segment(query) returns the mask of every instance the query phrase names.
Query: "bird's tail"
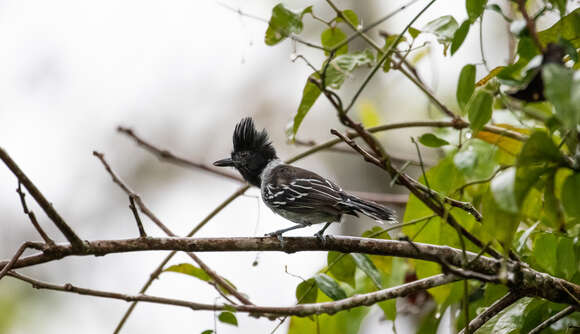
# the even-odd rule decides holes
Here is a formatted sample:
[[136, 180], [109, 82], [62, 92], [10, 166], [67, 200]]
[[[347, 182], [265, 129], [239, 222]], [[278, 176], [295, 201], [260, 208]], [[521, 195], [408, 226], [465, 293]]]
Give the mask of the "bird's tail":
[[396, 217], [394, 211], [389, 208], [373, 202], [361, 199], [357, 197], [352, 195], [348, 195], [348, 197], [343, 201], [341, 203], [344, 207], [353, 211], [356, 213], [361, 213], [381, 223], [383, 221], [396, 222]]

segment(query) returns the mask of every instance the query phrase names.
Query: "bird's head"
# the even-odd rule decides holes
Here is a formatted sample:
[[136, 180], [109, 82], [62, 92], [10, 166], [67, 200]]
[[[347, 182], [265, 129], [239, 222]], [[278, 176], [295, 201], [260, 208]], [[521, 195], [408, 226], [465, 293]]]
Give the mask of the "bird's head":
[[220, 167], [235, 167], [242, 175], [246, 181], [255, 186], [260, 186], [260, 175], [270, 161], [277, 159], [276, 152], [270, 141], [266, 130], [258, 131], [255, 126], [252, 118], [248, 117], [242, 119], [236, 126], [233, 135], [233, 149], [231, 157], [214, 162], [214, 165]]

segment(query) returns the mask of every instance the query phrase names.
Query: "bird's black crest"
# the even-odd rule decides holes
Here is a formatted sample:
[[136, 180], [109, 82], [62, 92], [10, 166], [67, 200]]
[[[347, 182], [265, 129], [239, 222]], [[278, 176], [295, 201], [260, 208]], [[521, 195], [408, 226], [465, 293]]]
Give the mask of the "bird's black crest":
[[275, 150], [270, 142], [268, 134], [265, 129], [258, 132], [251, 117], [244, 118], [236, 125], [233, 136], [233, 140], [234, 152], [249, 151], [258, 152], [262, 152], [267, 156], [275, 157], [276, 155]]

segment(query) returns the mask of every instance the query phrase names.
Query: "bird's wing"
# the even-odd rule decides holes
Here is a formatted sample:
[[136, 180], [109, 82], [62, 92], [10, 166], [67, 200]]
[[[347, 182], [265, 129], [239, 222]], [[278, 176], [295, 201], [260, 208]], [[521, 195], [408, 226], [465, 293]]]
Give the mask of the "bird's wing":
[[344, 212], [338, 206], [344, 199], [346, 195], [342, 189], [333, 182], [307, 170], [292, 166], [286, 165], [275, 167], [280, 170], [274, 172], [274, 178], [267, 183], [264, 193], [264, 198], [270, 205], [282, 208], [289, 211], [300, 213], [310, 213], [314, 210], [334, 215], [339, 215]]

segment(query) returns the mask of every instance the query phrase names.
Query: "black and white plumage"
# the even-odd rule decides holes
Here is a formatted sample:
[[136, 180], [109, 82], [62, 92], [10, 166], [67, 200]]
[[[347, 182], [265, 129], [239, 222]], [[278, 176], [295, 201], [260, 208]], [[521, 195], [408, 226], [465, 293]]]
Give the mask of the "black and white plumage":
[[230, 158], [222, 159], [213, 164], [220, 167], [229, 166], [235, 167], [249, 183], [261, 189], [261, 196], [265, 204], [277, 214], [297, 224], [296, 226], [280, 230], [269, 234], [278, 236], [287, 231], [316, 224], [327, 223], [316, 235], [320, 238], [330, 223], [339, 222], [344, 214], [356, 216], [360, 213], [378, 221], [395, 221], [394, 211], [379, 204], [361, 199], [344, 191], [333, 182], [311, 171], [283, 163], [277, 156], [265, 130], [257, 131], [251, 118], [244, 118], [236, 125], [233, 136], [233, 150]]

